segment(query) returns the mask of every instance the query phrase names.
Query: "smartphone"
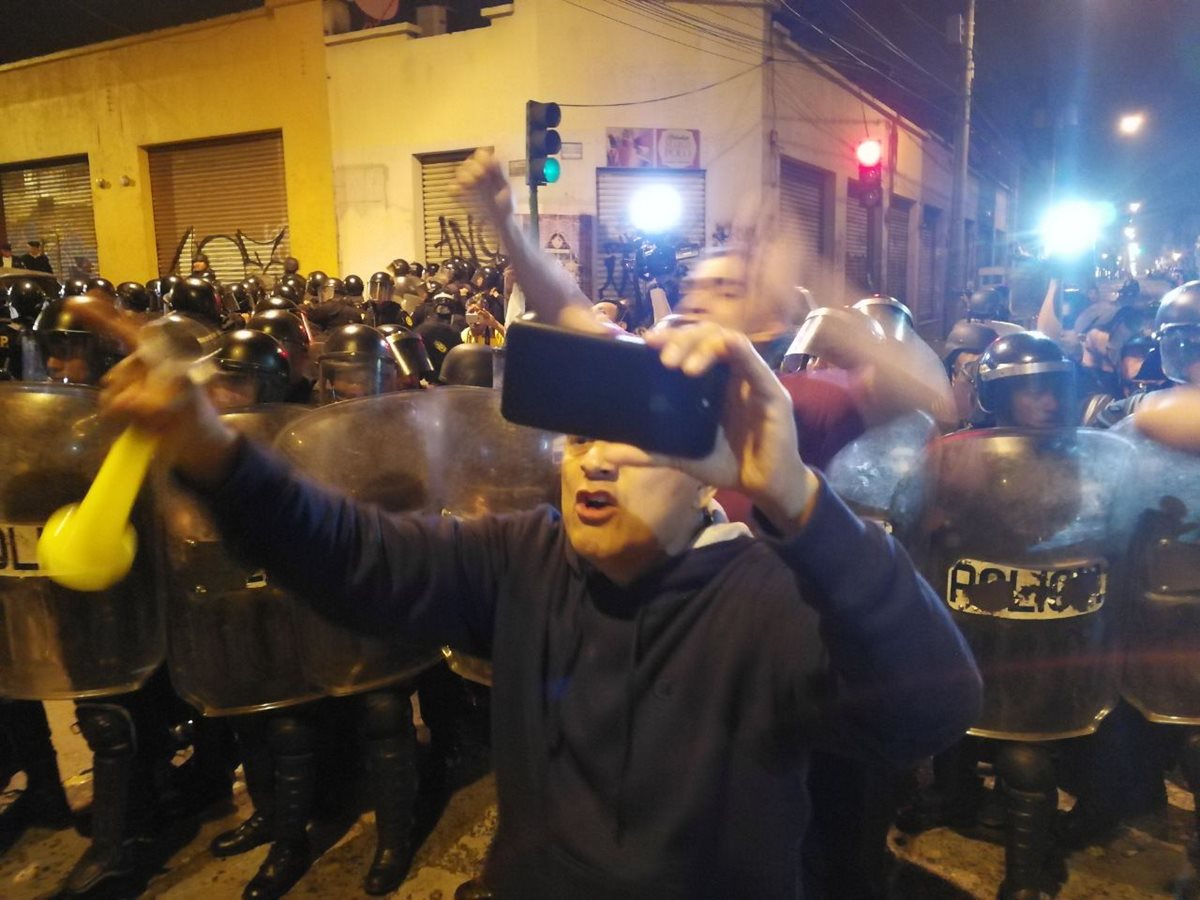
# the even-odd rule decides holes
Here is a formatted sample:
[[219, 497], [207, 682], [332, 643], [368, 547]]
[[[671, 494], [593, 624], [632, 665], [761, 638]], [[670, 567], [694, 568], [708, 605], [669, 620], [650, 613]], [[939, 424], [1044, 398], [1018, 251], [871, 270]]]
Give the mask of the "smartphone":
[[481, 314], [477, 311], [468, 311], [465, 317], [468, 325], [472, 325], [479, 324], [482, 320]]
[[697, 459], [713, 451], [729, 374], [728, 366], [720, 362], [703, 375], [694, 378], [660, 363], [659, 352], [637, 337], [594, 335], [521, 320], [512, 324], [506, 332], [506, 357], [501, 408], [508, 421], [542, 429], [637, 446], [648, 451]]

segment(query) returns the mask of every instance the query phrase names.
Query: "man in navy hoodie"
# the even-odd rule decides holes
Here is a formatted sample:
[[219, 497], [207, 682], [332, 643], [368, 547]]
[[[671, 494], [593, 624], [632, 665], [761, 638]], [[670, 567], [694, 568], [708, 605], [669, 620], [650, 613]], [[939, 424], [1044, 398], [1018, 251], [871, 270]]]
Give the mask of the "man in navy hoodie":
[[[493, 740], [500, 822], [486, 880], [499, 898], [789, 898], [799, 896], [799, 846], [808, 820], [807, 759], [817, 745], [905, 765], [937, 752], [961, 736], [979, 711], [980, 681], [972, 657], [938, 597], [888, 534], [854, 516], [799, 455], [790, 398], [744, 336], [707, 324], [649, 335], [665, 364], [695, 374], [724, 359], [733, 373], [716, 450], [702, 461], [662, 460], [634, 447], [570, 438], [562, 467], [562, 513], [550, 508], [473, 520], [389, 514], [309, 483], [272, 454], [229, 431], [189, 380], [148, 374], [136, 355], [110, 374], [102, 399], [109, 415], [157, 432], [180, 477], [207, 501], [229, 544], [329, 616], [377, 634], [388, 630], [458, 647], [494, 661]], [[769, 539], [753, 539], [742, 526], [713, 524], [707, 510], [714, 488], [735, 488], [753, 499]]]

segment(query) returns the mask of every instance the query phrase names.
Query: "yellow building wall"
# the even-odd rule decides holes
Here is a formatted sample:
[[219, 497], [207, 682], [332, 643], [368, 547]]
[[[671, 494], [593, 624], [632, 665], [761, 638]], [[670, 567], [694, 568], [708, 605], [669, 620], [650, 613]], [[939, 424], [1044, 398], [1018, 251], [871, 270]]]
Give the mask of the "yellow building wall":
[[[9, 124], [0, 143], [0, 165], [86, 154], [89, 161], [101, 273], [113, 281], [146, 280], [158, 272], [146, 146], [273, 130], [282, 130], [291, 248], [306, 269], [336, 269], [337, 240], [320, 0], [267, 0], [266, 8], [0, 67], [0, 103]], [[133, 180], [123, 187], [122, 176]]]

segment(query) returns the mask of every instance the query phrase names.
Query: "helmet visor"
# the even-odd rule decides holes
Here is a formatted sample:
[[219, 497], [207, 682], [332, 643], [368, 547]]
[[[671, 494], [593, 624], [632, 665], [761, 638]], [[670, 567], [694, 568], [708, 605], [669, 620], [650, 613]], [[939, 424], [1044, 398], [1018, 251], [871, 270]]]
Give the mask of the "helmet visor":
[[328, 358], [320, 360], [319, 401], [322, 405], [339, 401], [387, 393], [396, 390], [396, 364], [390, 360], [372, 359], [345, 360]]
[[1177, 325], [1163, 328], [1160, 334], [1160, 349], [1163, 373], [1172, 381], [1180, 383], [1200, 383], [1200, 325]]

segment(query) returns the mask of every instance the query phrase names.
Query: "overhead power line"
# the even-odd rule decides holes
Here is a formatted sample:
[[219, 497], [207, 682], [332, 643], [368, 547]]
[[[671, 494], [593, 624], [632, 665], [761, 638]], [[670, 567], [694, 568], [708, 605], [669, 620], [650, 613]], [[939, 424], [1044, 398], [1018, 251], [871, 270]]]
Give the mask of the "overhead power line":
[[763, 61], [746, 69], [721, 79], [693, 89], [653, 98], [605, 103], [558, 103], [561, 108], [606, 108], [635, 106], [656, 103], [692, 95], [700, 93], [730, 82], [761, 68], [768, 62]]

